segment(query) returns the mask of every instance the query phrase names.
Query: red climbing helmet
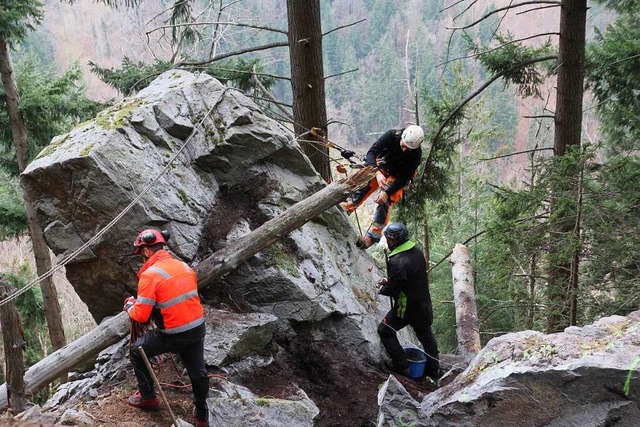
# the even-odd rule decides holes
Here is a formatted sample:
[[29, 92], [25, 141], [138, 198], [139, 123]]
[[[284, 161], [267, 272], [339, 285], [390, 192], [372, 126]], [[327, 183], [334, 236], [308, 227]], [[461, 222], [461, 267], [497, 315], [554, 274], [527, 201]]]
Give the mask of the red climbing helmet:
[[134, 241], [133, 245], [135, 254], [139, 256], [142, 246], [149, 246], [160, 243], [166, 244], [169, 239], [170, 235], [169, 230], [164, 230], [160, 231], [155, 229], [145, 229], [138, 234]]

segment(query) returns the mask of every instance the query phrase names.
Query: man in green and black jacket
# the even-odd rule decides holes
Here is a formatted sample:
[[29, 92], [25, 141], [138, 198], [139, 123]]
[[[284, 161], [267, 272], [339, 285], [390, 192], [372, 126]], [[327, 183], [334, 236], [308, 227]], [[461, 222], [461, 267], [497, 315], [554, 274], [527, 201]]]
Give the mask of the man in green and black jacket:
[[388, 278], [382, 279], [379, 283], [379, 293], [391, 297], [393, 301], [393, 305], [378, 327], [378, 333], [387, 352], [392, 361], [392, 369], [397, 372], [406, 375], [408, 368], [408, 362], [405, 353], [396, 336], [396, 332], [408, 325], [412, 327], [422, 345], [427, 356], [425, 374], [436, 381], [442, 376], [439, 364], [439, 354], [436, 340], [431, 328], [433, 317], [432, 307], [429, 289], [426, 262], [423, 254], [409, 238], [409, 234], [405, 225], [401, 223], [391, 223], [383, 231], [388, 244], [390, 252], [387, 269]]

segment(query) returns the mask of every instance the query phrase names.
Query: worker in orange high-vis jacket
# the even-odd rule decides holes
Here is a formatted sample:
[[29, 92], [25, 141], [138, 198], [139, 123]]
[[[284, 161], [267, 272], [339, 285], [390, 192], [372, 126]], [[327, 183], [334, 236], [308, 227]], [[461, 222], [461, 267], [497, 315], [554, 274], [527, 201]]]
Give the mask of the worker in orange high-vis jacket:
[[157, 409], [160, 404], [154, 388], [154, 384], [139, 350], [141, 346], [148, 358], [171, 352], [177, 354], [181, 357], [191, 381], [194, 398], [196, 427], [208, 427], [208, 410], [206, 400], [209, 389], [209, 380], [203, 357], [204, 348], [205, 326], [202, 306], [198, 295], [196, 274], [186, 263], [174, 258], [164, 248], [169, 237], [169, 232], [147, 229], [139, 233], [134, 242], [134, 252], [144, 258], [144, 263], [138, 273], [139, 280], [137, 298], [130, 297], [125, 300], [124, 309], [133, 321], [144, 323], [153, 320], [158, 328], [152, 329], [135, 341], [131, 349], [132, 362], [138, 385], [138, 391], [127, 400], [130, 405], [143, 409]]

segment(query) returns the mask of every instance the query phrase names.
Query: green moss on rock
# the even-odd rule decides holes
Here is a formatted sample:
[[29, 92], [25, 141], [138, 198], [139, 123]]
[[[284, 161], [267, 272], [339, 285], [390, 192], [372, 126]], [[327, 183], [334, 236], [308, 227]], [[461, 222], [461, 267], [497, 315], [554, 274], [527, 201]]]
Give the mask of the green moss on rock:
[[63, 135], [56, 138], [39, 153], [36, 157], [36, 159], [42, 158], [48, 156], [58, 149], [58, 148], [64, 144], [67, 139], [71, 136], [71, 133], [67, 133]]
[[119, 103], [100, 113], [95, 120], [95, 124], [106, 130], [113, 130], [123, 127], [127, 118], [131, 115], [131, 111], [147, 103], [142, 98], [138, 98]]

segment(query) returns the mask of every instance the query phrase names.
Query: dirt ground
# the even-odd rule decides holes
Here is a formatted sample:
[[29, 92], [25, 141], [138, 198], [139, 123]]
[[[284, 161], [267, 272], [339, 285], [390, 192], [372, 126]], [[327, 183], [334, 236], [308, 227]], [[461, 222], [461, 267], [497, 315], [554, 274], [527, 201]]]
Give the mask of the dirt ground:
[[[352, 357], [342, 350], [324, 343], [300, 342], [280, 340], [276, 346], [279, 350], [270, 349], [274, 358], [273, 363], [243, 376], [236, 375], [227, 379], [247, 387], [257, 395], [278, 398], [287, 398], [294, 390], [293, 383], [304, 390], [320, 409], [320, 413], [315, 420], [315, 425], [321, 427], [339, 426], [344, 427], [374, 426], [377, 418], [377, 394], [379, 387], [388, 377], [389, 373], [376, 366], [368, 365]], [[134, 373], [129, 367], [130, 376], [122, 382], [102, 385], [97, 398], [82, 403], [77, 408], [91, 414], [95, 419], [95, 426], [144, 427], [163, 427], [171, 425], [171, 418], [166, 408], [153, 412], [139, 410], [128, 405], [125, 399], [136, 391]], [[157, 370], [165, 394], [176, 417], [192, 423], [192, 393], [187, 378], [182, 379], [172, 360], [167, 360]], [[428, 379], [414, 380], [400, 376], [396, 376], [414, 398], [420, 401], [428, 393], [434, 390], [434, 386]], [[211, 387], [216, 387], [223, 377], [219, 372], [212, 371]]]

